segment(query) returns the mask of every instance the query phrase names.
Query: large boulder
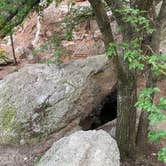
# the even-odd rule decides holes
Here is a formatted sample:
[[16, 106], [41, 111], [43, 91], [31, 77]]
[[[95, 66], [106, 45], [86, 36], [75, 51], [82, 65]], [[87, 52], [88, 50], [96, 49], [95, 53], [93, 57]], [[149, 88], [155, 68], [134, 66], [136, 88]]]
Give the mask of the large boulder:
[[116, 142], [109, 134], [102, 130], [97, 131], [93, 130], [94, 131], [80, 131], [76, 132], [68, 137], [65, 137], [61, 139], [55, 143], [53, 145], [40, 160], [37, 166], [119, 166], [120, 164], [120, 157], [118, 147]]
[[[68, 63], [59, 65], [35, 64], [26, 66], [17, 72], [8, 75], [5, 79], [0, 81], [0, 145], [7, 144], [11, 144], [28, 143], [32, 144], [40, 141], [52, 134], [63, 130], [66, 132], [65, 128], [67, 127], [72, 130], [79, 127], [80, 119], [86, 117], [101, 101], [104, 97], [110, 93], [112, 88], [116, 81], [111, 62], [103, 55], [102, 55], [80, 60], [72, 61]], [[70, 124], [72, 124], [70, 128]]]

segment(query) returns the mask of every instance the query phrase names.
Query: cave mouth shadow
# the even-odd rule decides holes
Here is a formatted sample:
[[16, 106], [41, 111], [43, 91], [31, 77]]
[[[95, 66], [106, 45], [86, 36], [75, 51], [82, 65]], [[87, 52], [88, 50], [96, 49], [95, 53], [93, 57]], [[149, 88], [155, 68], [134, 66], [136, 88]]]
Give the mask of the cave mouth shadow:
[[88, 115], [85, 119], [81, 120], [80, 125], [81, 126], [83, 130], [91, 130], [96, 129], [101, 126], [112, 120], [116, 119], [117, 115], [117, 87], [114, 87], [109, 95], [106, 96], [98, 106], [98, 107], [93, 110], [90, 115]]

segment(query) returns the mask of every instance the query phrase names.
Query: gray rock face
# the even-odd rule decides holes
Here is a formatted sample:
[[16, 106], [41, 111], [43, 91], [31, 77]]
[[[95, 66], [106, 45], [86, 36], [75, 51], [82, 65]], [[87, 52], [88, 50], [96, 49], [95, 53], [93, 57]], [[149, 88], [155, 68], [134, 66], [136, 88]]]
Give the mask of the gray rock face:
[[111, 67], [111, 64], [104, 55], [92, 57], [82, 60], [78, 60], [57, 66], [58, 65], [35, 64], [26, 66], [19, 71], [9, 75], [5, 79], [0, 82], [0, 144], [14, 144], [35, 143], [51, 134], [59, 131], [67, 126], [74, 121], [77, 123], [77, 128], [79, 125], [80, 119], [87, 115], [104, 98], [111, 90], [116, 81], [115, 76]]
[[96, 129], [99, 130], [100, 129], [101, 131], [101, 129], [105, 131], [111, 135], [111, 137], [115, 138], [116, 136], [116, 127], [117, 119], [113, 120], [109, 122], [107, 122], [107, 123], [103, 125]]
[[109, 134], [102, 130], [97, 131], [93, 130], [94, 131], [79, 131], [73, 134], [68, 137], [65, 137], [61, 139], [55, 143], [53, 145], [46, 153], [41, 159], [37, 165], [38, 166], [119, 166], [120, 164], [120, 157], [119, 152], [116, 141], [112, 138]]

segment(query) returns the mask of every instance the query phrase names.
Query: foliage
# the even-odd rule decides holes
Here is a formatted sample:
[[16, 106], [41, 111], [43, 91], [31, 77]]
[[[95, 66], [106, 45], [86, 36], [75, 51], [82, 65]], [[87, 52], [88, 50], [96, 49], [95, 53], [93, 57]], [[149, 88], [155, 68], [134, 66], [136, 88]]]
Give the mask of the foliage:
[[[80, 7], [75, 6], [75, 3], [71, 2], [69, 3], [68, 4], [68, 13], [64, 18], [59, 24], [60, 27], [63, 32], [63, 34], [60, 34], [56, 33], [53, 37], [49, 39], [44, 43], [40, 46], [40, 48], [34, 51], [33, 50], [33, 54], [37, 56], [41, 53], [48, 52], [51, 50], [54, 50], [54, 56], [51, 58], [46, 60], [47, 63], [60, 63], [60, 58], [64, 56], [69, 54], [69, 51], [62, 47], [61, 42], [64, 40], [70, 40], [74, 37], [73, 36], [72, 34], [73, 30], [77, 30], [75, 26], [82, 22], [83, 22], [88, 19], [94, 15], [91, 8], [90, 7], [78, 6]], [[60, 3], [60, 2], [61, 1], [57, 2]]]
[[141, 92], [138, 100], [136, 104], [134, 105], [141, 110], [146, 111], [150, 114], [149, 115], [148, 117], [151, 124], [155, 124], [159, 122], [164, 121], [166, 120], [166, 116], [162, 113], [162, 110], [166, 110], [166, 99], [165, 99], [162, 97], [157, 105], [154, 105], [152, 102], [152, 97], [151, 99], [152, 94], [159, 91], [159, 89], [157, 88], [147, 88], [145, 89]]
[[[59, 24], [59, 26], [63, 32], [63, 34], [59, 34], [57, 33], [51, 38], [46, 41], [41, 45], [39, 49], [34, 50], [33, 53], [35, 56], [39, 56], [39, 54], [44, 53], [50, 53], [51, 50], [54, 50], [54, 55], [52, 58], [46, 59], [46, 62], [49, 63], [60, 63], [60, 59], [61, 57], [69, 54], [69, 51], [62, 47], [61, 42], [64, 40], [71, 40], [73, 37], [72, 33], [74, 29], [75, 31], [76, 29], [76, 25], [84, 21], [88, 18], [90, 18], [93, 14], [92, 9], [88, 7], [80, 6], [79, 7], [75, 6], [75, 3], [71, 1], [71, 2], [68, 3], [68, 13], [64, 18]], [[62, 0], [56, 0], [56, 5], [59, 5], [61, 1]], [[39, 11], [42, 10], [42, 5], [40, 5]], [[51, 0], [47, 1], [48, 4], [53, 1]]]
[[165, 147], [161, 149], [158, 154], [158, 160], [164, 161], [166, 164], [166, 147]]
[[123, 49], [124, 60], [126, 60], [129, 64], [129, 68], [132, 69], [137, 69], [142, 70], [145, 68], [145, 64], [150, 65], [151, 65], [152, 69], [157, 76], [162, 76], [160, 75], [166, 76], [166, 55], [164, 54], [160, 55], [160, 56], [153, 54], [149, 56], [145, 56], [140, 48], [140, 43], [138, 39], [136, 39], [132, 41], [127, 43], [126, 42], [116, 43], [110, 43], [110, 47], [108, 49], [106, 53], [107, 56], [111, 56], [116, 55], [116, 48], [120, 47], [121, 48]]
[[115, 56], [116, 54], [116, 52], [118, 44], [116, 43], [109, 43], [109, 47], [106, 52], [106, 55], [109, 57]]
[[44, 53], [48, 54], [49, 53], [50, 55], [50, 51], [54, 50], [53, 51], [54, 56], [50, 58], [45, 59], [46, 62], [49, 63], [56, 63], [56, 64], [61, 62], [60, 59], [62, 57], [69, 54], [69, 51], [62, 47], [61, 45], [61, 41], [66, 39], [65, 36], [61, 36], [57, 34], [56, 33], [53, 37], [44, 42], [44, 43], [40, 45], [39, 49], [37, 49], [33, 51], [33, 55], [38, 56], [40, 55], [38, 54]]
[[[145, 66], [145, 64], [153, 66], [152, 67], [152, 69], [156, 75], [162, 75], [166, 76], [166, 55], [160, 55], [160, 56], [153, 54], [149, 56], [145, 56], [142, 51], [141, 48], [141, 44], [143, 36], [139, 35], [139, 36], [129, 42], [114, 43], [110, 43], [110, 46], [106, 53], [107, 56], [111, 56], [116, 55], [116, 50], [117, 48], [121, 48], [123, 50], [124, 60], [128, 62], [129, 64], [129, 68], [132, 69], [136, 69], [143, 70]], [[123, 17], [124, 22], [130, 23], [134, 28], [138, 32], [143, 32], [145, 33], [141, 35], [150, 34], [152, 34], [154, 30], [150, 27], [150, 23], [148, 19], [143, 16], [140, 15], [143, 13], [145, 13], [145, 11], [141, 11], [137, 9], [125, 8], [122, 9], [118, 10], [117, 11], [124, 16]], [[152, 51], [153, 52], [150, 46], [148, 46], [150, 51]]]
[[0, 3], [0, 32], [1, 36], [8, 34], [13, 28], [19, 24], [21, 24], [24, 19], [28, 14], [34, 7], [38, 6], [38, 5], [40, 1], [38, 0], [32, 0], [34, 1], [29, 0], [23, 1], [25, 0], [1, 0]]
[[152, 71], [153, 70], [155, 74], [159, 76], [159, 75], [163, 75], [166, 76], [166, 55], [164, 54], [163, 54], [159, 56], [155, 55], [152, 55], [148, 57], [146, 57], [148, 62], [152, 67]]
[[[117, 48], [121, 48], [123, 50], [124, 60], [126, 60], [129, 64], [129, 68], [132, 69], [138, 69], [143, 70], [145, 66], [145, 64], [153, 66], [152, 67], [152, 69], [156, 75], [162, 75], [166, 76], [166, 55], [160, 55], [160, 56], [153, 54], [149, 56], [145, 56], [142, 51], [141, 48], [141, 42], [144, 34], [145, 36], [146, 32], [148, 34], [152, 34], [154, 31], [154, 29], [150, 27], [150, 23], [148, 19], [141, 15], [141, 14], [145, 13], [145, 11], [141, 11], [137, 9], [125, 8], [117, 10], [116, 11], [123, 15], [123, 21], [127, 23], [130, 23], [136, 31], [137, 32], [141, 32], [142, 34], [142, 36], [140, 35], [134, 39], [129, 42], [114, 43], [110, 43], [110, 46], [106, 53], [107, 56], [111, 56], [116, 55], [116, 50]], [[152, 51], [152, 49], [148, 46], [150, 51]]]
[[[1, 0], [0, 3], [0, 37], [3, 37], [10, 33], [15, 27], [23, 22], [23, 21], [31, 11], [36, 10], [40, 15], [40, 11], [41, 11], [49, 5], [53, 0], [42, 0], [44, 1], [36, 0]], [[60, 3], [62, 1], [60, 0], [55, 0], [56, 4]]]
[[[159, 55], [153, 54], [153, 53], [152, 49], [148, 45], [150, 52], [151, 50], [152, 54], [148, 56], [144, 55], [143, 51], [141, 49], [141, 45], [143, 37], [143, 35], [148, 34], [154, 33], [154, 29], [151, 28], [149, 20], [143, 16], [143, 15], [145, 11], [141, 11], [137, 9], [125, 8], [116, 11], [123, 15], [123, 21], [130, 24], [140, 35], [134, 39], [128, 42], [114, 43], [110, 43], [110, 46], [106, 53], [107, 56], [115, 56], [116, 54], [116, 50], [120, 48], [123, 52], [123, 56], [124, 60], [128, 62], [130, 70], [137, 69], [142, 70], [145, 68], [145, 64], [151, 67], [152, 71], [158, 76], [162, 75], [166, 76], [166, 56], [164, 55]], [[153, 104], [153, 99], [152, 98], [154, 94], [155, 93], [161, 91], [157, 88], [145, 88], [140, 94], [140, 95], [136, 104], [135, 105], [138, 109], [149, 112], [148, 113], [148, 118], [151, 124], [153, 125], [158, 123], [162, 121], [166, 121], [166, 115], [161, 111], [166, 110], [166, 100], [162, 96], [160, 99], [157, 105]], [[158, 141], [162, 139], [166, 138], [166, 130], [158, 131], [150, 131], [148, 137], [149, 141]], [[166, 162], [166, 149], [163, 148], [158, 154], [158, 159], [163, 161]]]
[[140, 47], [139, 41], [136, 39], [128, 43], [124, 42], [118, 43], [110, 43], [110, 46], [106, 53], [107, 56], [110, 56], [115, 55], [116, 49], [116, 47], [119, 47], [123, 49], [124, 61], [125, 59], [128, 63], [129, 61], [129, 68], [132, 69], [138, 69], [143, 70], [144, 68], [144, 64], [142, 63], [145, 59], [145, 56], [143, 55], [141, 50]]
[[3, 63], [8, 61], [9, 59], [7, 56], [6, 51], [5, 53], [4, 49], [0, 48], [0, 63]]
[[[137, 102], [135, 105], [138, 108], [144, 111], [146, 111], [150, 114], [148, 114], [148, 118], [151, 124], [153, 125], [157, 123], [162, 121], [166, 121], [166, 115], [161, 111], [166, 110], [166, 98], [165, 100], [162, 96], [160, 99], [157, 105], [154, 105], [152, 102], [152, 97], [153, 93], [159, 92], [159, 89], [157, 88], [146, 88], [141, 92]], [[159, 141], [166, 138], [166, 130], [160, 130], [156, 131], [150, 131], [148, 135], [149, 142], [150, 141]], [[166, 150], [164, 147], [163, 149], [159, 151], [158, 155], [158, 159], [163, 161], [166, 162]]]
[[125, 7], [121, 9], [117, 9], [116, 11], [120, 13], [123, 17], [123, 21], [127, 23], [131, 23], [130, 24], [136, 31], [137, 32], [145, 32], [149, 34], [150, 34], [155, 30], [152, 28], [150, 28], [150, 21], [146, 18], [143, 16], [142, 15], [147, 12], [146, 11], [142, 11], [138, 9], [134, 9], [126, 7]]
[[160, 130], [156, 131], [150, 131], [148, 135], [149, 142], [150, 140], [151, 142], [154, 141], [159, 141], [165, 138], [166, 138], [166, 130]]
[[80, 6], [76, 7], [75, 5], [76, 4], [72, 2], [68, 4], [68, 13], [64, 18], [61, 24], [62, 27], [65, 35], [68, 40], [71, 40], [73, 38], [72, 33], [73, 30], [77, 30], [76, 28], [76, 24], [77, 25], [82, 22], [87, 21], [85, 20], [89, 19], [94, 16], [94, 14], [92, 8], [84, 6]]

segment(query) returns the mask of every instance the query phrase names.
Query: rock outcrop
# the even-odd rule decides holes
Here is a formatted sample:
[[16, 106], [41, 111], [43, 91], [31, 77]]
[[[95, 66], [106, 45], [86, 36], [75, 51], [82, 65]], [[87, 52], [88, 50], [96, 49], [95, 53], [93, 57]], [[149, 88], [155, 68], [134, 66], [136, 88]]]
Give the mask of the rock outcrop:
[[72, 124], [71, 130], [74, 130], [79, 127], [80, 119], [88, 115], [101, 101], [104, 97], [110, 93], [112, 88], [116, 81], [114, 73], [111, 67], [111, 63], [104, 55], [100, 55], [80, 60], [72, 61], [68, 63], [59, 65], [35, 64], [26, 66], [17, 72], [8, 75], [5, 79], [0, 81], [0, 145], [9, 144], [20, 144], [28, 143], [32, 144], [40, 141], [52, 134], [61, 131]]
[[32, 49], [33, 49], [31, 45], [30, 44], [27, 48], [21, 47], [17, 47], [15, 50], [16, 57], [18, 57], [20, 59], [25, 59], [29, 60], [29, 61], [34, 59], [34, 57], [32, 53]]
[[40, 160], [37, 166], [119, 166], [120, 164], [120, 156], [117, 144], [116, 142], [109, 134], [102, 130], [97, 131], [93, 130], [92, 131], [88, 130], [90, 131], [79, 131], [67, 137], [65, 137], [61, 139], [55, 143], [53, 145]]

